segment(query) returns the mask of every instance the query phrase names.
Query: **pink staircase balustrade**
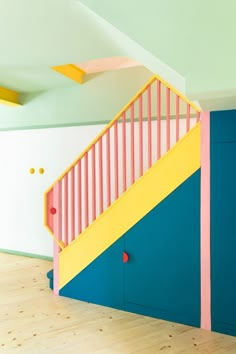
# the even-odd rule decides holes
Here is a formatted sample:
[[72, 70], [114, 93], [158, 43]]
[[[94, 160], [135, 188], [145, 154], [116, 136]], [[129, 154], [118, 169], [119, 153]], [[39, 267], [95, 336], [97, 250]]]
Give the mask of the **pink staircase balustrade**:
[[[59, 178], [45, 194], [45, 222], [61, 249], [69, 245], [108, 208], [157, 161], [195, 125], [200, 119], [200, 109], [158, 77], [154, 76], [148, 83], [108, 125], [102, 132], [67, 170]], [[55, 229], [55, 217], [57, 221]]]

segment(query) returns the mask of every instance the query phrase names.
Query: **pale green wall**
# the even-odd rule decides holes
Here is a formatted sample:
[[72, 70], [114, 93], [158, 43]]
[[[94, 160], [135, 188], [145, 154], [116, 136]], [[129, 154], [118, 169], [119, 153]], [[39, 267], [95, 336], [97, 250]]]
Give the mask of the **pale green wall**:
[[236, 23], [235, 19], [236, 9], [236, 0], [197, 0], [193, 1], [185, 0], [147, 0], [143, 1], [127, 0], [113, 1], [111, 6], [111, 0], [81, 0], [81, 2], [89, 7], [94, 11], [138, 43], [144, 48], [178, 72], [186, 78], [186, 93], [193, 99], [200, 100], [213, 99], [216, 95], [218, 99], [236, 96], [236, 72], [235, 68], [236, 52], [235, 40], [236, 34]]
[[136, 67], [132, 68], [103, 73], [96, 76], [84, 84], [80, 85], [68, 80], [69, 85], [67, 87], [52, 89], [48, 91], [40, 93], [26, 94], [21, 97], [24, 105], [20, 107], [16, 107], [0, 106], [0, 130], [18, 129], [36, 127], [48, 127], [46, 126], [93, 124], [110, 121], [137, 92], [148, 80], [153, 74], [144, 67]]

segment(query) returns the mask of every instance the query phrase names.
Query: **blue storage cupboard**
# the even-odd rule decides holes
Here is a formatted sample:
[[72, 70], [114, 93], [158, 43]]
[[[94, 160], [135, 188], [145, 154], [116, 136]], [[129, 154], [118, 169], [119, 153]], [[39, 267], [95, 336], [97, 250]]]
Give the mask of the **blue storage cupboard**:
[[[60, 295], [111, 307], [175, 322], [196, 326], [200, 326], [200, 169], [170, 195], [152, 210], [91, 264], [73, 279], [60, 291]], [[124, 251], [128, 256], [128, 261], [124, 264], [123, 259]]]
[[236, 278], [235, 274], [236, 268], [236, 110], [229, 111], [211, 112], [211, 265], [212, 317], [212, 330], [215, 331], [232, 335], [236, 335]]

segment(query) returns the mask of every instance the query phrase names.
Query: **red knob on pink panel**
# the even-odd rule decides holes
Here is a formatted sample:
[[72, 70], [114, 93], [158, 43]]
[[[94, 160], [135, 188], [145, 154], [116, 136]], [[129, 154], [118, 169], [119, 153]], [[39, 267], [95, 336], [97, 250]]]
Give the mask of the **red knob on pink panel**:
[[129, 261], [129, 255], [125, 252], [123, 252], [123, 262], [126, 263]]
[[53, 215], [55, 215], [57, 211], [56, 208], [52, 207], [50, 210], [50, 213]]

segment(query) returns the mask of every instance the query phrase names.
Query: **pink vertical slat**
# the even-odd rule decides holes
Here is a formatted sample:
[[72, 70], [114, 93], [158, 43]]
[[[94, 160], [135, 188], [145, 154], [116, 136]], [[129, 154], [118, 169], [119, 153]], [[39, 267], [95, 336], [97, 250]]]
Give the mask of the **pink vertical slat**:
[[147, 89], [147, 107], [148, 125], [148, 167], [149, 169], [152, 165], [152, 123], [151, 118], [152, 120], [151, 103], [151, 86], [149, 85]]
[[103, 159], [102, 152], [103, 154], [102, 140], [102, 136], [99, 140], [99, 197], [100, 203], [99, 201], [100, 214], [102, 214], [103, 210]]
[[50, 211], [50, 210], [53, 206], [53, 188], [47, 193], [46, 198], [46, 221], [45, 219], [46, 224], [53, 233], [53, 219], [54, 221], [53, 215]]
[[118, 133], [117, 120], [114, 124], [114, 171], [115, 189], [115, 201], [119, 196], [119, 187], [118, 170]]
[[110, 129], [109, 129], [106, 134], [106, 158], [107, 176], [107, 207], [110, 206], [111, 202], [111, 178], [110, 161]]
[[160, 159], [161, 155], [161, 83], [158, 79], [157, 84], [157, 159]]
[[84, 216], [85, 224], [85, 228], [87, 228], [89, 223], [89, 204], [88, 187], [88, 153], [86, 153], [84, 157], [84, 188], [85, 192], [84, 197], [84, 211], [85, 215]]
[[130, 111], [130, 124], [131, 142], [131, 184], [133, 184], [135, 180], [135, 165], [134, 146], [134, 104], [131, 104]]
[[126, 114], [125, 111], [122, 115], [122, 151], [123, 169], [123, 193], [126, 190], [127, 186], [126, 169]]
[[71, 240], [72, 242], [75, 238], [75, 197], [74, 174], [74, 167], [72, 167], [70, 171], [71, 181], [71, 207], [70, 214], [71, 212], [70, 228]]
[[179, 101], [179, 97], [180, 96], [176, 95], [176, 142], [180, 141], [179, 140], [179, 103], [180, 99]]
[[78, 211], [78, 233], [79, 235], [82, 231], [82, 196], [81, 179], [81, 160], [79, 160], [77, 164], [78, 178]]
[[56, 215], [57, 225], [57, 237], [60, 242], [62, 239], [62, 182], [63, 181], [59, 180], [56, 185], [57, 187], [57, 208], [56, 206], [57, 211]]
[[210, 112], [202, 112], [201, 115], [201, 328], [207, 330], [211, 330], [211, 261], [210, 228]]
[[68, 174], [66, 174], [64, 178], [64, 242], [67, 247], [68, 244]]
[[53, 216], [53, 232], [58, 241], [61, 241], [62, 239], [62, 183], [60, 179], [55, 185], [53, 189], [53, 208], [57, 209], [56, 210], [56, 212]]
[[199, 122], [200, 120], [200, 112], [196, 111], [196, 121]]
[[166, 151], [169, 151], [170, 147], [170, 88], [167, 87], [166, 90]]
[[56, 242], [57, 241], [54, 241], [53, 246], [53, 291], [55, 295], [59, 295], [59, 256], [60, 248]]
[[142, 93], [139, 98], [139, 175], [142, 176], [143, 174], [143, 104]]
[[92, 220], [93, 222], [96, 218], [96, 174], [95, 157], [95, 145], [93, 145], [92, 150]]
[[[56, 210], [56, 214], [54, 214], [53, 223], [53, 231], [56, 238], [60, 241], [62, 240], [62, 185], [61, 181], [58, 181], [54, 187], [53, 190], [53, 205]], [[56, 242], [54, 240], [54, 255], [53, 259], [54, 263], [53, 265], [54, 271], [54, 277], [53, 281], [54, 293], [55, 295], [59, 295], [59, 256], [60, 248]]]
[[186, 126], [186, 131], [187, 133], [190, 129], [190, 104], [187, 104], [187, 111]]
[[[60, 250], [58, 245], [54, 240], [53, 249], [53, 291], [55, 295], [59, 295], [59, 254]], [[57, 183], [53, 188], [53, 206], [56, 210], [57, 208], [58, 200], [57, 185]], [[58, 237], [58, 223], [56, 218], [56, 214], [54, 214], [53, 219], [53, 226], [52, 224], [53, 229], [53, 233], [57, 239]]]

